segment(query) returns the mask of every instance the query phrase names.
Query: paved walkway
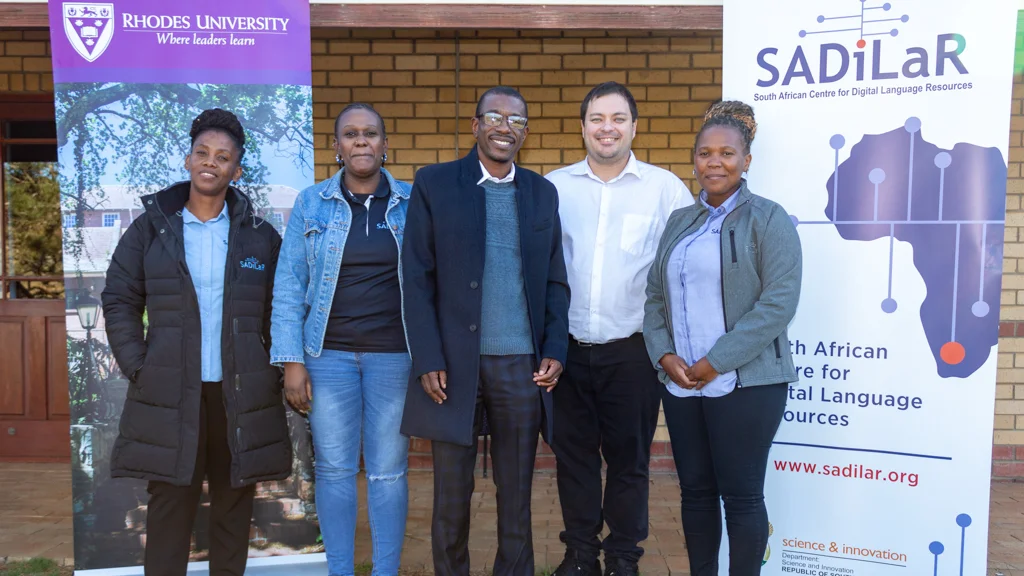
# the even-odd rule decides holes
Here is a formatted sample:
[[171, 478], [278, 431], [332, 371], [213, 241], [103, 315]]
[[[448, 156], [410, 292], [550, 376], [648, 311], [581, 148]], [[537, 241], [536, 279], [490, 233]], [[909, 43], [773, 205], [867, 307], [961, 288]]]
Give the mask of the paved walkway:
[[[56, 464], [0, 464], [0, 558], [22, 559], [33, 557], [48, 557], [67, 564], [73, 563], [70, 476], [68, 466]], [[641, 571], [646, 576], [689, 574], [679, 520], [678, 489], [674, 475], [658, 474], [653, 477], [650, 504], [650, 537], [644, 545], [646, 553], [641, 562]], [[992, 486], [992, 508], [990, 524], [989, 576], [1000, 572], [1005, 576], [1024, 576], [1024, 484], [999, 483]], [[539, 474], [535, 481], [533, 509], [536, 564], [539, 570], [558, 566], [564, 550], [558, 538], [561, 522], [554, 476], [548, 473]], [[432, 500], [432, 486], [430, 473], [416, 472], [410, 476], [410, 509], [403, 565], [408, 571], [430, 573], [429, 519]], [[474, 516], [470, 546], [474, 572], [489, 570], [496, 548], [494, 486], [490, 479], [479, 479], [473, 502]], [[356, 560], [369, 563], [370, 549], [367, 519], [364, 507], [360, 512]], [[359, 489], [366, 491], [362, 480]]]

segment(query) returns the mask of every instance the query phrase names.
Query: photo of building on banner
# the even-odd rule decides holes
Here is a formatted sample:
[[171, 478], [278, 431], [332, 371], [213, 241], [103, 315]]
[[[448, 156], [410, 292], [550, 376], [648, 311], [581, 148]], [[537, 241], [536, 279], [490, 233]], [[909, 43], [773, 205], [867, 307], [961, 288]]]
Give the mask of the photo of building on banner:
[[983, 15], [962, 2], [913, 0], [844, 0], [840, 2], [725, 0], [723, 96], [751, 103], [759, 121], [749, 181], [750, 189], [782, 204], [802, 240], [804, 264], [800, 306], [788, 334], [800, 380], [790, 385], [785, 415], [769, 458], [766, 497], [772, 527], [762, 573], [878, 575], [907, 573], [947, 576], [985, 573], [1006, 193], [1009, 120], [1017, 13], [1011, 2], [994, 2]]
[[[155, 209], [152, 195], [190, 178], [184, 159], [193, 150], [190, 135], [194, 120], [205, 110], [222, 109], [235, 115], [245, 131], [240, 177], [231, 184], [243, 194], [254, 227], [271, 226], [283, 235], [297, 191], [312, 184], [314, 170], [308, 2], [293, 0], [235, 0], [214, 6], [193, 0], [160, 5], [140, 0], [111, 2], [53, 2], [49, 4], [55, 84], [60, 202], [63, 218], [63, 264], [69, 308], [78, 312], [67, 317], [68, 368], [71, 406], [71, 446], [76, 571], [142, 565], [145, 552], [149, 495], [146, 480], [111, 476], [112, 467], [122, 475], [135, 464], [130, 449], [118, 448], [124, 462], [111, 462], [118, 435], [140, 422], [121, 422], [126, 400], [147, 406], [152, 419], [164, 417], [157, 407], [176, 405], [142, 390], [145, 372], [169, 369], [177, 360], [147, 358], [143, 368], [129, 373], [117, 361], [101, 303], [114, 251], [137, 217]], [[290, 475], [280, 480], [258, 483], [254, 499], [248, 556], [282, 556], [322, 551], [313, 498], [313, 468], [307, 420], [288, 410], [286, 420], [291, 446], [278, 449], [292, 454]], [[211, 543], [209, 487], [204, 489], [192, 536], [191, 561], [207, 560]], [[227, 262], [229, 282], [235, 267], [256, 275], [267, 265], [263, 258]], [[154, 312], [147, 309], [142, 316], [143, 330], [148, 333]], [[239, 322], [221, 328], [239, 339]], [[146, 291], [159, 290], [158, 281], [146, 278]], [[191, 339], [182, 337], [182, 351]]]

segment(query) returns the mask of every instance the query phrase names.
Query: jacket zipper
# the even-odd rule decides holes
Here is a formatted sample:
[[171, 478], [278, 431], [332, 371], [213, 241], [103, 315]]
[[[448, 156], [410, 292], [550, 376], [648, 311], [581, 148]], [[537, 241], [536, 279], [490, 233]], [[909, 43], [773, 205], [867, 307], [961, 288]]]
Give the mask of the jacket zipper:
[[388, 218], [392, 210], [403, 200], [395, 194], [395, 190], [392, 190], [391, 198], [395, 201], [390, 200], [385, 212], [385, 223], [388, 227], [396, 243], [398, 250], [398, 276], [401, 300], [400, 303], [400, 311], [402, 319], [403, 329], [403, 334], [407, 349], [407, 353], [411, 356], [411, 349], [409, 345], [405, 314], [404, 301], [404, 287], [402, 263], [402, 246], [398, 239], [397, 230], [391, 223]]
[[[192, 301], [195, 305], [195, 309], [197, 317], [199, 316], [198, 294], [197, 294], [184, 258], [184, 243], [183, 236], [176, 238], [180, 244], [181, 257], [178, 261], [179, 270], [185, 275], [186, 285], [184, 291], [193, 296]], [[177, 235], [177, 231], [160, 205], [160, 202], [154, 202], [157, 211], [164, 218], [168, 231], [172, 234]], [[181, 338], [181, 350], [182, 358], [188, 358], [188, 352], [186, 348], [186, 338]], [[181, 463], [182, 454], [180, 449], [177, 454], [175, 465], [176, 470]], [[184, 433], [179, 433], [179, 441], [181, 441], [181, 435]]]
[[781, 355], [780, 344], [778, 337], [776, 337], [774, 341], [774, 346], [776, 357], [777, 359], [781, 359]]
[[[721, 262], [720, 284], [722, 300], [723, 318], [724, 329], [728, 333], [728, 322], [726, 314], [726, 304], [724, 284], [725, 258], [724, 250], [720, 246]], [[734, 230], [730, 230], [729, 233], [732, 252], [732, 262], [736, 263], [735, 237]], [[747, 200], [742, 203], [734, 207], [732, 211], [723, 218], [722, 227], [724, 228], [728, 219], [732, 214], [736, 213], [739, 208], [750, 201]], [[739, 371], [737, 368], [736, 373], [736, 388], [742, 388]]]
[[[231, 311], [227, 303], [231, 302], [231, 292], [233, 283], [229, 281], [231, 268], [230, 264], [236, 256], [234, 252], [235, 243], [246, 214], [249, 209], [248, 203], [242, 195], [239, 199], [243, 204], [241, 214], [236, 221], [233, 217], [230, 223], [227, 253], [224, 274], [224, 288], [222, 310], [222, 327], [229, 325], [227, 321], [231, 316]], [[222, 353], [222, 390], [226, 387], [235, 400], [237, 406], [240, 386], [240, 377], [234, 361], [234, 349], [228, 344], [235, 338], [231, 332], [227, 333], [222, 329], [221, 341]], [[233, 437], [234, 454], [238, 454], [241, 441], [241, 429], [237, 426], [237, 422], [231, 420], [231, 415], [226, 402], [224, 408], [229, 426], [235, 429], [235, 434], [227, 433], [229, 443]], [[225, 357], [230, 357], [230, 363], [234, 368], [234, 378], [236, 386], [225, 386], [224, 378], [228, 375], [228, 371], [224, 369]], [[237, 323], [232, 323], [233, 329]], [[236, 468], [233, 462], [232, 468]]]

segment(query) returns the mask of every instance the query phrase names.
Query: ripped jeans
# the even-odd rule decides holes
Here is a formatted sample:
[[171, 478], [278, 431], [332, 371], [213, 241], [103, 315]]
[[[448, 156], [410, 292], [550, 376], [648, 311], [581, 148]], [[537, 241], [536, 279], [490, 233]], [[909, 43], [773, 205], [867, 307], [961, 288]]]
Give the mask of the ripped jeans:
[[371, 353], [334, 351], [325, 349], [317, 359], [306, 354], [304, 361], [312, 383], [312, 409], [309, 416], [313, 437], [316, 479], [316, 505], [328, 563], [329, 576], [350, 576], [354, 574], [354, 553], [358, 503], [356, 476], [359, 470], [361, 444], [368, 485], [368, 512], [372, 545], [373, 576], [392, 576], [398, 574], [408, 507], [408, 439], [399, 434], [410, 370], [410, 359], [407, 353]]

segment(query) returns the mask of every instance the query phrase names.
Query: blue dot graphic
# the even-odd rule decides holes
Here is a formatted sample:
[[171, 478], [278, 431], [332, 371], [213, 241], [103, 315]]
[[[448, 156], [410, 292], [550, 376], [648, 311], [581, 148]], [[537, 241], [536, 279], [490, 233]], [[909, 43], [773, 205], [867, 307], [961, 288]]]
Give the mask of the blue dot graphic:
[[972, 311], [973, 315], [980, 318], [987, 316], [990, 310], [989, 306], [986, 302], [982, 301], [977, 301], [972, 306]]
[[799, 221], [798, 217], [791, 215], [790, 218], [794, 226], [795, 227], [799, 225]]
[[951, 155], [947, 152], [943, 152], [937, 153], [934, 159], [934, 162], [937, 167], [941, 169], [947, 168], [951, 163]]
[[899, 36], [898, 35], [899, 31], [897, 30], [899, 29], [893, 29], [890, 31], [890, 35], [893, 37]]
[[817, 18], [817, 22], [819, 23], [823, 23], [825, 21], [825, 17], [823, 15], [819, 15]]
[[904, 14], [904, 15], [901, 16], [901, 20], [904, 24], [905, 23], [909, 21], [909, 15]]
[[965, 528], [970, 526], [972, 522], [971, 517], [967, 514], [961, 514], [956, 517], [956, 522], [960, 527]]
[[891, 4], [889, 3], [885, 3], [882, 7], [884, 11], [887, 11], [891, 9]]
[[929, 551], [936, 555], [941, 555], [944, 551], [944, 547], [942, 543], [936, 541], [929, 544]]
[[806, 31], [804, 30], [800, 30], [798, 34], [800, 38], [806, 37]]
[[838, 150], [844, 147], [845, 143], [845, 139], [841, 134], [836, 134], [831, 137], [829, 142], [831, 149]]
[[869, 181], [874, 184], [879, 184], [884, 182], [886, 176], [885, 171], [880, 168], [875, 168], [870, 171], [868, 177]]
[[921, 128], [921, 122], [919, 118], [915, 117], [911, 117], [906, 120], [904, 127], [906, 131], [910, 133], [914, 133], [918, 132]]
[[891, 298], [887, 298], [882, 301], [881, 306], [882, 310], [887, 314], [891, 314], [896, 311], [897, 307], [897, 301]]

